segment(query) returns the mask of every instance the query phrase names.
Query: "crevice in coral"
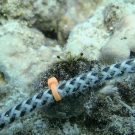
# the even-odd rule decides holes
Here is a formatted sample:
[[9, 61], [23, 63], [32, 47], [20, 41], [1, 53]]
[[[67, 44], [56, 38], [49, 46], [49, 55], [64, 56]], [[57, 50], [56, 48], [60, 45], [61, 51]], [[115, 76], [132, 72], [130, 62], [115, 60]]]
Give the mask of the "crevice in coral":
[[57, 32], [56, 34], [55, 30], [52, 30], [48, 31], [50, 30], [43, 31], [45, 30], [41, 30], [45, 37], [48, 38], [55, 40], [59, 39], [57, 37]]
[[0, 71], [0, 85], [6, 84], [7, 83], [6, 78], [3, 72]]

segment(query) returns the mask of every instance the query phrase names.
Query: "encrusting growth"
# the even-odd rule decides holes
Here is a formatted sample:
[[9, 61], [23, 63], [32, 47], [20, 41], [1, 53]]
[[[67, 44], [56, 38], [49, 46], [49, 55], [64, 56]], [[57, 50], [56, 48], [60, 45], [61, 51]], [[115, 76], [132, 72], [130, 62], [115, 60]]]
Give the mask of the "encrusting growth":
[[[135, 72], [135, 60], [133, 59], [129, 59], [123, 62], [119, 63], [118, 63], [108, 66], [102, 68], [101, 71], [93, 71], [95, 70], [85, 73], [83, 73], [77, 76], [66, 81], [63, 81], [57, 88], [61, 98], [69, 97], [80, 93], [86, 94], [86, 92], [96, 85], [99, 84], [101, 85], [106, 81], [126, 74]], [[8, 124], [30, 112], [37, 108], [43, 106], [45, 110], [46, 109], [48, 105], [54, 102], [57, 102], [54, 98], [50, 89], [44, 89], [44, 92], [37, 94], [31, 98], [23, 102], [16, 106], [15, 106], [6, 112], [2, 113], [0, 116], [0, 127], [1, 129], [5, 127]]]

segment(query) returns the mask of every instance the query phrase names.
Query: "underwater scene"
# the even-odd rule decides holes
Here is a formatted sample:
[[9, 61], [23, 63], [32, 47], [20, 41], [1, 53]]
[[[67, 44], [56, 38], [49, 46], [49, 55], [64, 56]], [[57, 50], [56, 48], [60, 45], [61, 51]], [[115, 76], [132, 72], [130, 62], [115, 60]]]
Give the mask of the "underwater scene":
[[135, 135], [135, 49], [135, 0], [0, 0], [0, 135]]

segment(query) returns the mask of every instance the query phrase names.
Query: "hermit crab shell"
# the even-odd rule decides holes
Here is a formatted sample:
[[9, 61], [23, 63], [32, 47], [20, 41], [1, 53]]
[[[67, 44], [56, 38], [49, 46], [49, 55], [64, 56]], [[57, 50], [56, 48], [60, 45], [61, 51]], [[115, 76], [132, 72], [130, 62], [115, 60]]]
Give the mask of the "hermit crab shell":
[[[98, 62], [96, 61], [89, 61], [84, 58], [81, 57], [77, 59], [74, 58], [66, 60], [61, 61], [56, 63], [51, 66], [51, 68], [41, 73], [40, 74], [37, 78], [35, 82], [32, 84], [32, 88], [35, 90], [39, 91], [45, 90], [43, 89], [48, 88], [47, 83], [48, 78], [51, 78], [52, 76], [56, 77], [59, 82], [68, 80], [82, 73], [84, 73], [92, 70], [93, 67], [94, 69]], [[55, 102], [51, 104], [44, 110], [44, 107], [43, 110], [44, 112], [47, 117], [64, 118], [68, 118], [79, 115], [80, 114], [86, 109], [84, 109], [84, 105], [88, 100], [90, 96], [89, 95], [89, 94], [80, 93], [73, 96], [67, 97], [62, 99], [62, 100]]]

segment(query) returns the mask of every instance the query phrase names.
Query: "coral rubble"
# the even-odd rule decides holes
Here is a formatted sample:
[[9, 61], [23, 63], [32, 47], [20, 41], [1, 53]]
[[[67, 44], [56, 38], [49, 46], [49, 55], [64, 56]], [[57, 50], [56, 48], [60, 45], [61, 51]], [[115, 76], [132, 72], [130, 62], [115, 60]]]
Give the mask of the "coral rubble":
[[[0, 113], [6, 110], [38, 92], [43, 90], [42, 86], [39, 87], [39, 81], [46, 85], [43, 78], [47, 79], [48, 75], [53, 75], [52, 72], [58, 73], [61, 80], [60, 81], [66, 80], [75, 75], [82, 73], [84, 69], [91, 70], [100, 70], [100, 66], [116, 62], [135, 57], [135, 45], [134, 41], [135, 33], [135, 28], [134, 24], [135, 20], [135, 4], [134, 0], [84, 0], [83, 2], [80, 0], [23, 0], [1, 0], [0, 3]], [[58, 134], [67, 135], [72, 134], [81, 135], [79, 134], [94, 135], [131, 135], [135, 134], [135, 96], [134, 73], [133, 75], [115, 79], [107, 82], [94, 91], [93, 89], [88, 93], [86, 102], [81, 105], [82, 109], [78, 116], [75, 116], [73, 111], [73, 117], [61, 119], [62, 118], [47, 118], [45, 114], [43, 108], [36, 111], [16, 121], [4, 129], [0, 131], [0, 135], [19, 134], [36, 135], [45, 134], [49, 135]], [[94, 63], [94, 66], [88, 68], [90, 60], [97, 60], [101, 63]], [[82, 55], [85, 59], [83, 61], [79, 61]], [[71, 71], [63, 68], [68, 68], [73, 67]], [[76, 69], [81, 70], [76, 74], [75, 73]], [[63, 63], [70, 59], [70, 63]], [[76, 65], [80, 62], [82, 67], [78, 68], [81, 65]], [[41, 76], [43, 72], [45, 76]], [[73, 101], [71, 99], [70, 106]], [[66, 100], [65, 103], [69, 104]], [[70, 72], [70, 75], [66, 72]]]

